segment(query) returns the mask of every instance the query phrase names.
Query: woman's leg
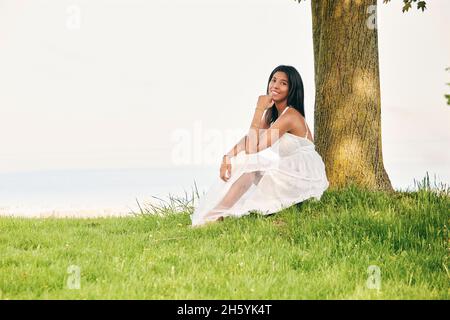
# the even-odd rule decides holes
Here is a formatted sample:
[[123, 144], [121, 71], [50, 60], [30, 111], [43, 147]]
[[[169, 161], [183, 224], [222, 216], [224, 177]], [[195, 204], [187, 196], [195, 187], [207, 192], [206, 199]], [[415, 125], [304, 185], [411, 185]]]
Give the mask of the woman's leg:
[[258, 185], [264, 174], [264, 172], [262, 171], [256, 171], [255, 174], [255, 178], [253, 182], [256, 185]]
[[220, 215], [220, 210], [225, 210], [231, 208], [241, 197], [250, 187], [255, 181], [256, 172], [249, 172], [241, 175], [233, 184], [230, 188], [228, 192], [217, 206], [210, 212], [206, 216]]

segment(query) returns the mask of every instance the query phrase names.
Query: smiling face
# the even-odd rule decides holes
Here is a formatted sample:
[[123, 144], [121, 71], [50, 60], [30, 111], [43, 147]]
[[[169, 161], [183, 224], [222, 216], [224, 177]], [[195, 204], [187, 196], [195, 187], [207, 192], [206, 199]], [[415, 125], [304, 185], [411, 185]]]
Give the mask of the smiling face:
[[273, 99], [274, 101], [279, 102], [287, 99], [289, 91], [289, 86], [288, 77], [286, 73], [279, 71], [277, 71], [272, 77], [269, 84], [269, 93], [272, 93]]

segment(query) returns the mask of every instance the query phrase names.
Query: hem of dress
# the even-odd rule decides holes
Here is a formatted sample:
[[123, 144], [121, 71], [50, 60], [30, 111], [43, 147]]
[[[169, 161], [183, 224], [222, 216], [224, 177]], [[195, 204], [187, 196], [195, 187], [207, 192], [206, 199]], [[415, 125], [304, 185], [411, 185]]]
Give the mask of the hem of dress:
[[330, 183], [326, 183], [324, 187], [320, 188], [317, 188], [306, 195], [308, 196], [304, 196], [299, 197], [292, 201], [290, 205], [281, 203], [278, 205], [271, 207], [273, 208], [263, 210], [254, 208], [252, 209], [246, 209], [238, 211], [232, 209], [224, 210], [223, 214], [219, 214], [209, 219], [197, 219], [191, 215], [192, 226], [202, 225], [206, 223], [215, 221], [221, 217], [228, 217], [239, 218], [248, 215], [252, 212], [256, 212], [256, 213], [264, 216], [273, 214], [279, 212], [292, 206], [312, 198], [314, 198], [318, 201], [320, 201], [321, 197], [328, 187]]

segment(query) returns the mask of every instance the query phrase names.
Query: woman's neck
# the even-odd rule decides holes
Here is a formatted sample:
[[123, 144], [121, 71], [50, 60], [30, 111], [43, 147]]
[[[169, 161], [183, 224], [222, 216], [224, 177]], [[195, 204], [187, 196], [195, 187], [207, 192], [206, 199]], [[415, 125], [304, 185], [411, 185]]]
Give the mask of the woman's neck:
[[284, 101], [280, 102], [275, 102], [275, 105], [277, 109], [278, 113], [279, 114], [280, 114], [284, 111], [287, 106], [287, 101]]

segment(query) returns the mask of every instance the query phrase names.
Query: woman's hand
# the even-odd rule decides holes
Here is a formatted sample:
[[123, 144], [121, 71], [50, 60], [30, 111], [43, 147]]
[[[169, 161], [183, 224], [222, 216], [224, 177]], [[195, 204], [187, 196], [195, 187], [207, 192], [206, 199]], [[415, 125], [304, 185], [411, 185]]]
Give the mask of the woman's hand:
[[[220, 178], [226, 182], [227, 182], [229, 178], [231, 175], [231, 159], [230, 157], [225, 155], [223, 158], [222, 163], [220, 167]], [[226, 175], [227, 171], [229, 174], [229, 176]]]
[[257, 108], [260, 109], [265, 110], [272, 106], [274, 102], [272, 96], [271, 92], [269, 95], [263, 95], [259, 96], [257, 103]]

